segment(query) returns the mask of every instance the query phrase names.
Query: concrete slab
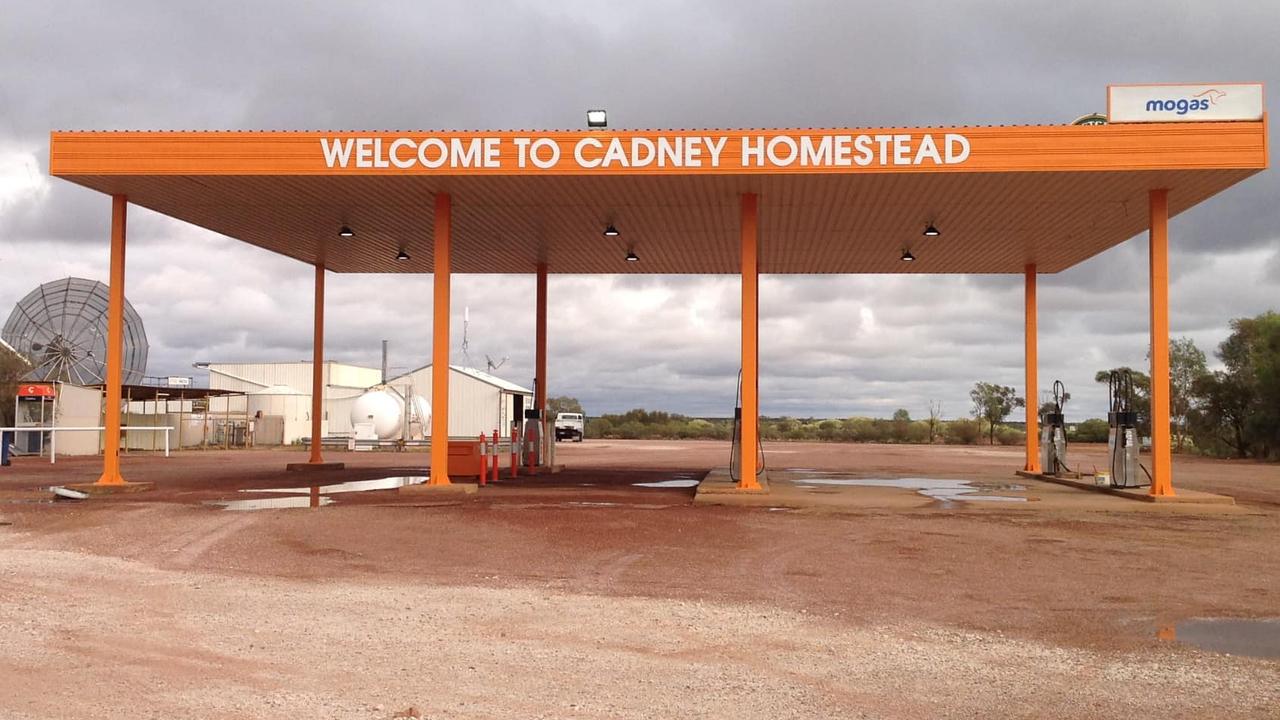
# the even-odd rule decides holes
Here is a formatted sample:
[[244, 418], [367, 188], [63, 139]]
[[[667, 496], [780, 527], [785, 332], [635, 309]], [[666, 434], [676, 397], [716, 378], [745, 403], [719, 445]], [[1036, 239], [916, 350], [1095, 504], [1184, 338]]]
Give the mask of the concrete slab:
[[718, 467], [711, 470], [698, 485], [695, 497], [703, 495], [754, 496], [768, 495], [771, 491], [767, 472], [762, 474], [759, 480], [760, 490], [744, 490], [739, 488], [737, 481], [732, 478], [728, 467]]
[[298, 463], [289, 463], [285, 466], [287, 471], [306, 471], [329, 470], [341, 470], [345, 468], [345, 463], [341, 462], [323, 462], [319, 463], [302, 462]]
[[1138, 501], [1169, 504], [1234, 505], [1236, 501], [1231, 496], [1192, 490], [1175, 490], [1175, 496], [1152, 496], [1147, 488], [1117, 488], [1098, 485], [1089, 480], [1048, 475], [1019, 470], [1015, 473], [1020, 477], [1048, 482], [1084, 490], [1112, 495]]
[[478, 493], [478, 483], [456, 483], [441, 485], [419, 484], [400, 487], [397, 492], [401, 495], [449, 495], [472, 494]]
[[66, 484], [65, 487], [95, 496], [136, 493], [154, 489], [155, 485], [153, 482], [127, 482], [117, 484], [81, 483]]

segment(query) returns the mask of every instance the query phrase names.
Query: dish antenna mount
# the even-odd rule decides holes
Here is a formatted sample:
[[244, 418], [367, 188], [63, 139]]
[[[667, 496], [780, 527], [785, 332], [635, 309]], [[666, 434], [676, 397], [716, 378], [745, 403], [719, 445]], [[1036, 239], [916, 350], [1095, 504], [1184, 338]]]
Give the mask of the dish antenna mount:
[[[24, 379], [39, 382], [59, 381], [81, 385], [104, 384], [105, 378], [108, 297], [108, 286], [101, 282], [80, 278], [65, 278], [43, 284], [28, 294], [16, 304], [3, 327], [0, 337], [29, 362], [32, 368]], [[141, 384], [144, 378], [149, 348], [142, 320], [126, 299], [124, 310], [124, 337], [122, 383]]]

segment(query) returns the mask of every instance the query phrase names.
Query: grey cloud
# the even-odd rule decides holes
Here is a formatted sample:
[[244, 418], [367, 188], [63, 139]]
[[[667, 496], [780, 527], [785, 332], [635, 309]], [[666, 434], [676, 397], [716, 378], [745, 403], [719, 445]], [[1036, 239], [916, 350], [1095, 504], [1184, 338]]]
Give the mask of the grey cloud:
[[[830, 1], [780, 4], [767, 2], [326, 4], [227, 2], [182, 5], [165, 2], [12, 4], [0, 29], [0, 88], [0, 152], [34, 150], [43, 173], [50, 128], [579, 128], [585, 107], [603, 105], [617, 127], [852, 126], [1063, 122], [1104, 106], [1106, 83], [1216, 79], [1278, 81], [1280, 4], [1249, 2], [1168, 4], [1154, 14], [1148, 2], [860, 4]], [[949, 416], [968, 413], [967, 389], [976, 379], [1022, 385], [1022, 284], [1019, 276], [764, 276], [761, 281], [762, 397], [766, 414], [884, 414], [902, 406], [921, 416], [930, 398], [942, 400]], [[719, 416], [730, 413], [737, 379], [739, 288], [734, 277], [652, 276], [551, 277], [550, 390], [580, 396], [591, 413], [640, 406]], [[130, 215], [129, 296], [142, 313], [153, 343], [152, 373], [187, 373], [193, 360], [298, 359], [310, 351], [311, 271], [307, 266], [137, 209]], [[1228, 319], [1274, 308], [1280, 267], [1280, 179], [1269, 171], [1172, 220], [1172, 327], [1209, 351], [1226, 335]], [[1060, 274], [1040, 278], [1041, 387], [1060, 377], [1070, 385], [1081, 413], [1100, 414], [1104, 393], [1091, 382], [1096, 368], [1146, 362], [1147, 248], [1141, 236]], [[69, 274], [105, 279], [109, 202], [100, 195], [51, 179], [44, 194], [0, 211], [0, 316], [36, 283]], [[333, 358], [376, 365], [381, 338], [392, 342], [392, 365], [406, 370], [429, 362], [432, 277], [353, 275], [328, 278], [327, 352]], [[533, 375], [532, 277], [464, 276], [453, 279], [452, 358], [461, 363], [461, 308], [470, 306], [471, 364], [509, 355], [501, 374], [527, 384]]]

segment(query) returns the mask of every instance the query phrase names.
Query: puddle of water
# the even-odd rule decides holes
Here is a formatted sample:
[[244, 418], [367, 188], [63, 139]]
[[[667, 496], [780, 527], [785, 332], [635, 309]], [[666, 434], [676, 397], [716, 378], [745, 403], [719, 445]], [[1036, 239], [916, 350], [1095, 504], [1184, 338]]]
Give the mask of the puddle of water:
[[[396, 476], [390, 477], [346, 482], [319, 486], [318, 492], [322, 495], [352, 492], [359, 492], [397, 488], [406, 486], [427, 483], [429, 476]], [[239, 490], [243, 493], [261, 493], [306, 494], [312, 492], [312, 486], [305, 487], [249, 489]]]
[[639, 487], [662, 488], [684, 488], [695, 487], [701, 482], [697, 479], [678, 478], [669, 480], [650, 482], [633, 483], [632, 485]]
[[1162, 639], [1179, 641], [1209, 651], [1228, 654], [1263, 658], [1280, 659], [1280, 618], [1258, 619], [1196, 618], [1178, 622], [1172, 629], [1164, 628], [1156, 634]]
[[328, 505], [334, 502], [333, 498], [325, 497], [314, 498], [307, 496], [290, 496], [292, 497], [269, 498], [246, 500], [218, 501], [210, 501], [205, 504], [223, 507], [225, 510], [236, 511], [243, 511], [288, 508], [305, 508]]
[[619, 503], [609, 502], [572, 501], [565, 504], [575, 506], [600, 507], [612, 507], [619, 506]]
[[[978, 489], [968, 481], [953, 479], [919, 478], [855, 478], [807, 477], [796, 481], [798, 487], [811, 487], [817, 485], [828, 485], [899, 488], [916, 490], [920, 494], [942, 502], [967, 501], [1021, 502], [1026, 502], [1028, 498], [977, 494]], [[1001, 486], [1001, 489], [1011, 489], [1024, 490], [1025, 486]]]

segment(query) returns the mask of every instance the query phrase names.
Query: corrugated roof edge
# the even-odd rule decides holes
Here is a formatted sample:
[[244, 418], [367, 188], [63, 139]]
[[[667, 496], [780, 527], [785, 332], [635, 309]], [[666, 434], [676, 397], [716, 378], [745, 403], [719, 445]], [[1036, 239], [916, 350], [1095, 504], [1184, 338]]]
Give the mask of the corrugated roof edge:
[[235, 134], [342, 133], [474, 133], [587, 133], [604, 135], [620, 133], [634, 133], [747, 132], [826, 132], [852, 130], [891, 129], [909, 129], [936, 130], [962, 128], [1064, 127], [1074, 126], [1072, 122], [1042, 123], [927, 125], [828, 126], [824, 127], [764, 127], [708, 128], [611, 128], [602, 130], [578, 128], [507, 129], [443, 128], [394, 129], [382, 128], [348, 129], [320, 128], [298, 129], [180, 129], [51, 129], [52, 133], [113, 134], [140, 133], [170, 134], [176, 133]]
[[[448, 366], [453, 370], [504, 390], [515, 393], [532, 395], [533, 391], [507, 380], [473, 368], [468, 368], [452, 364]], [[393, 383], [414, 373], [423, 371], [432, 367], [430, 363], [400, 374], [392, 378], [388, 378], [388, 384]]]

